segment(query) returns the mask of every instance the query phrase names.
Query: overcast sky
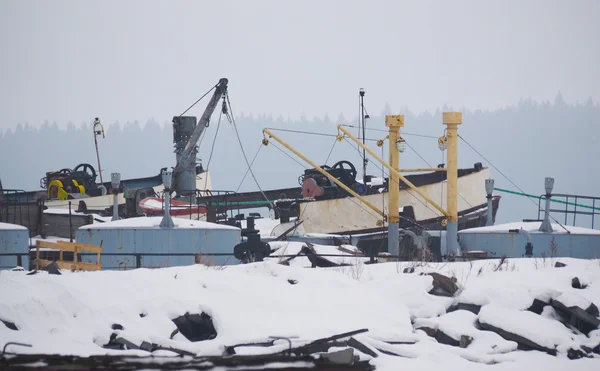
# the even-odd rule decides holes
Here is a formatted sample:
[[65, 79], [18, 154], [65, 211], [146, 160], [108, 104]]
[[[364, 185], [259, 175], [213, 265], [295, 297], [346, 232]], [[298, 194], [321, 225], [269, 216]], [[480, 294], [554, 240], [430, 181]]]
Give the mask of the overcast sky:
[[366, 88], [369, 110], [380, 112], [387, 101], [396, 109], [406, 105], [413, 111], [433, 109], [444, 104], [486, 109], [517, 103], [521, 97], [552, 101], [560, 89], [567, 102], [600, 100], [600, 1], [399, 1], [215, 1], [4, 1], [0, 2], [0, 49], [2, 54], [0, 74], [0, 128], [14, 127], [18, 122], [40, 125], [45, 119], [63, 126], [70, 120], [78, 124], [99, 115], [106, 122], [155, 119], [160, 122], [169, 121], [224, 76], [230, 79], [230, 94], [235, 113], [267, 113], [294, 117], [330, 114], [334, 119], [341, 112], [349, 118], [357, 114], [357, 89]]

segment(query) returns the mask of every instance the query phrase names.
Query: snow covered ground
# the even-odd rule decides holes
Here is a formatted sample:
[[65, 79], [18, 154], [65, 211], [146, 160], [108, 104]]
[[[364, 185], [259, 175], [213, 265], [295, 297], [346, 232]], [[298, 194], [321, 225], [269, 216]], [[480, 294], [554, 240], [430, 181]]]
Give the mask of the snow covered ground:
[[[361, 359], [368, 359], [379, 370], [438, 370], [442, 369], [479, 370], [563, 370], [569, 368], [580, 370], [600, 370], [600, 355], [590, 351], [589, 358], [568, 359], [569, 351], [595, 348], [600, 342], [600, 329], [588, 331], [587, 335], [560, 322], [561, 318], [551, 303], [555, 299], [567, 306], [591, 307], [600, 305], [600, 260], [559, 259], [566, 267], [555, 267], [556, 259], [535, 259], [493, 260], [453, 263], [396, 262], [367, 265], [358, 260], [348, 266], [309, 269], [299, 264], [281, 265], [274, 259], [264, 262], [228, 267], [198, 265], [156, 269], [140, 269], [129, 271], [65, 272], [61, 275], [51, 275], [44, 272], [34, 275], [21, 271], [0, 271], [0, 321], [0, 350], [8, 341], [32, 344], [31, 348], [9, 345], [7, 352], [73, 354], [85, 356], [107, 354], [149, 355], [147, 351], [104, 349], [113, 333], [137, 345], [144, 341], [191, 352], [200, 355], [223, 355], [224, 347], [242, 343], [267, 341], [271, 336], [290, 337], [295, 347], [316, 339], [363, 328], [369, 331], [352, 337], [369, 347], [376, 357], [357, 351]], [[172, 320], [180, 315], [202, 313], [211, 316], [217, 335], [214, 339], [192, 342], [180, 333], [171, 336], [177, 327]], [[424, 273], [436, 273], [456, 279], [457, 292], [451, 297], [429, 294], [438, 278]], [[238, 354], [274, 353], [288, 348], [287, 341], [277, 339], [272, 347], [253, 347], [235, 348]], [[490, 328], [501, 329], [547, 350], [520, 350], [517, 342], [499, 334]], [[451, 311], [458, 303], [476, 308], [475, 312], [463, 309]], [[538, 314], [531, 308], [535, 298], [542, 303]], [[153, 355], [176, 355], [170, 351], [158, 350]], [[443, 344], [468, 340], [464, 346]], [[573, 288], [575, 276], [582, 288]], [[298, 247], [291, 244], [288, 253]]]

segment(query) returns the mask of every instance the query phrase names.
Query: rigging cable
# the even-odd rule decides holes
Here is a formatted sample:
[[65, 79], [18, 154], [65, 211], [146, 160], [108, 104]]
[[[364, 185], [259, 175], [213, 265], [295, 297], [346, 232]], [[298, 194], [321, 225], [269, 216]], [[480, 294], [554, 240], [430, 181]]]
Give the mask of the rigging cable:
[[[422, 204], [428, 209], [434, 213], [438, 212], [437, 211], [433, 209], [430, 208], [429, 205], [422, 200], [411, 192], [410, 193], [411, 189], [408, 189], [407, 192], [410, 195]], [[425, 227], [419, 224], [418, 223], [407, 218], [402, 216], [399, 217], [402, 219], [407, 220], [413, 223], [423, 229], [427, 229]], [[382, 173], [385, 173], [384, 167], [377, 164], [378, 163], [373, 162], [374, 166], [379, 169], [382, 170]], [[359, 146], [356, 145], [356, 146], [345, 137], [344, 138], [348, 143], [355, 148]], [[400, 182], [398, 181], [399, 182], [395, 182], [398, 186], [399, 188], [400, 186]], [[391, 181], [391, 176], [390, 178], [388, 173], [388, 180]], [[389, 184], [388, 182], [388, 186], [389, 188]]]
[[226, 97], [227, 103], [229, 107], [229, 112], [225, 114], [233, 125], [243, 156], [248, 166], [248, 168], [257, 186], [265, 199], [270, 205], [272, 209], [274, 209], [274, 205], [268, 198], [260, 186], [254, 173], [251, 168], [250, 162], [249, 162], [244, 150], [235, 121], [234, 116], [229, 97], [229, 95], [227, 92]]
[[325, 164], [327, 164], [333, 151], [338, 140], [337, 141], [337, 136], [334, 140], [334, 142], [332, 146], [325, 162]]
[[[333, 134], [324, 133], [318, 132], [312, 132], [297, 130], [286, 129], [276, 128], [270, 128], [270, 127], [266, 129], [268, 129], [274, 131], [278, 131], [294, 133], [312, 135], [322, 136], [329, 137], [336, 137], [337, 139], [337, 135]], [[379, 139], [366, 138], [367, 141], [377, 142], [378, 140]]]
[[[236, 190], [236, 194], [238, 192], [242, 185], [249, 171], [250, 167], [246, 170], [246, 171]], [[264, 145], [261, 143], [253, 158], [253, 159], [250, 165], [251, 166], [253, 165], [260, 151]]]
[[184, 115], [186, 113], [198, 103], [213, 90], [217, 87], [218, 83], [211, 88], [203, 95], [189, 107], [182, 113], [178, 116], [180, 117]]
[[[478, 151], [459, 134], [458, 137], [482, 158], [494, 168], [500, 174], [507, 180], [522, 193], [527, 196], [527, 197], [535, 206], [539, 208], [538, 204], [530, 197], [519, 187], [509, 178], [503, 173], [495, 166], [484, 156]], [[559, 225], [568, 233], [571, 232], [549, 213], [548, 212], [549, 217], [555, 221]]]
[[[427, 138], [438, 139], [438, 137], [429, 135], [412, 133], [408, 132], [402, 132], [402, 135], [414, 136]], [[384, 129], [370, 128], [366, 128], [366, 130], [368, 130], [380, 132], [389, 132], [389, 130]], [[341, 125], [345, 127], [356, 128], [356, 126], [350, 125]]]
[[[219, 117], [215, 134], [213, 140], [209, 157], [206, 169], [206, 172], [208, 172], [213, 154], [217, 137], [219, 132], [220, 124], [223, 112], [222, 110], [219, 116]], [[208, 176], [205, 176], [205, 181], [204, 188], [206, 191], [207, 180], [208, 182]]]
[[301, 166], [305, 169], [307, 167], [300, 162], [284, 151], [276, 145], [274, 143], [270, 142], [274, 147], [280, 151], [289, 158], [291, 159]]

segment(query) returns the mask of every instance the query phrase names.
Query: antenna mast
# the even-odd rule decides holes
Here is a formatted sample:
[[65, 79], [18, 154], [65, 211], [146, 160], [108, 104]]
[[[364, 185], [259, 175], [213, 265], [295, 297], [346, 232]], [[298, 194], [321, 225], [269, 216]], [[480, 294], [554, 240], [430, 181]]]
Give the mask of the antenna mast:
[[[360, 88], [359, 93], [360, 114], [359, 121], [359, 131], [362, 127], [362, 141], [364, 146], [366, 140], [366, 119], [370, 117], [366, 112], [364, 105], [364, 98], [365, 92], [363, 88]], [[363, 183], [366, 187], [367, 180], [367, 176], [366, 169], [368, 161], [365, 150], [363, 147], [363, 155], [362, 153], [363, 161]]]

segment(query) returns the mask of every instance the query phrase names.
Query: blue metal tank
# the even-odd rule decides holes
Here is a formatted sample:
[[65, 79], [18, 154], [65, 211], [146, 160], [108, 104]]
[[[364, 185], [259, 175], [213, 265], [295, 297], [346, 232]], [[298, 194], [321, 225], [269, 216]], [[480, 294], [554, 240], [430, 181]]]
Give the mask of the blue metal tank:
[[[239, 228], [213, 223], [177, 218], [172, 218], [175, 226], [171, 228], [160, 228], [162, 217], [157, 217], [140, 217], [83, 226], [79, 228], [76, 234], [76, 239], [78, 243], [102, 246], [101, 264], [103, 269], [129, 269], [141, 267], [150, 268], [189, 265], [197, 263], [212, 265], [238, 264], [238, 260], [233, 257], [233, 247], [241, 241], [241, 232]], [[82, 257], [84, 262], [95, 262], [97, 257], [93, 254]]]
[[463, 251], [475, 252], [480, 251], [486, 253], [488, 257], [505, 257], [514, 258], [526, 256], [526, 246], [529, 237], [532, 246], [531, 257], [568, 257], [586, 259], [595, 259], [600, 258], [600, 230], [579, 227], [567, 226], [563, 227], [557, 224], [552, 224], [553, 232], [538, 231], [542, 222], [522, 222], [503, 224], [492, 226], [468, 229], [459, 231], [459, 243]]
[[29, 262], [28, 256], [29, 242], [29, 232], [26, 227], [18, 225], [5, 223], [0, 222], [0, 269], [11, 269], [20, 266], [28, 270]]

